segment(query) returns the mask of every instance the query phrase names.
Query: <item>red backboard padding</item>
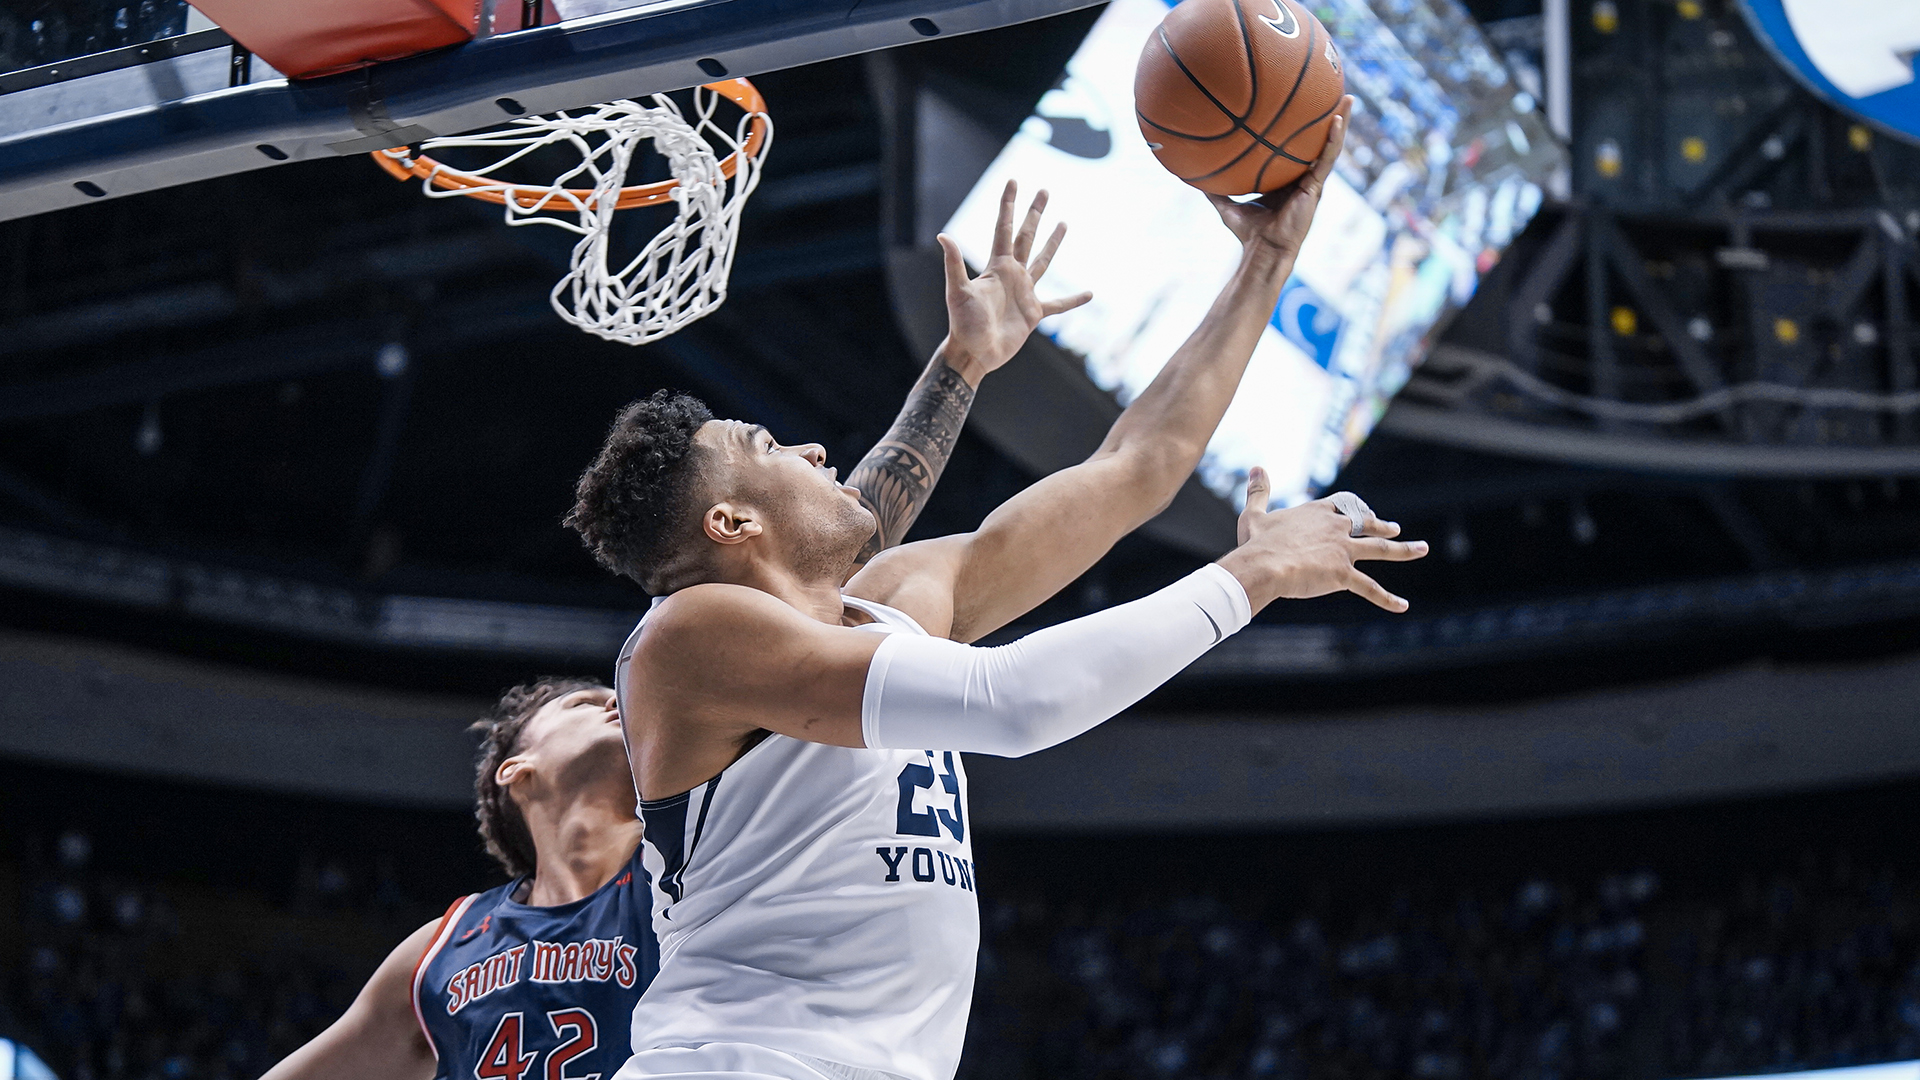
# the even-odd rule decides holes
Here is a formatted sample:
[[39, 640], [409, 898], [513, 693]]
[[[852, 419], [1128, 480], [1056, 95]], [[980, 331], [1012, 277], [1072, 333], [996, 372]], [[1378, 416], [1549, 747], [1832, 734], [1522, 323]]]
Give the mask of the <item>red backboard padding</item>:
[[317, 77], [469, 41], [479, 28], [484, 0], [189, 0], [242, 45], [277, 70], [293, 78]]

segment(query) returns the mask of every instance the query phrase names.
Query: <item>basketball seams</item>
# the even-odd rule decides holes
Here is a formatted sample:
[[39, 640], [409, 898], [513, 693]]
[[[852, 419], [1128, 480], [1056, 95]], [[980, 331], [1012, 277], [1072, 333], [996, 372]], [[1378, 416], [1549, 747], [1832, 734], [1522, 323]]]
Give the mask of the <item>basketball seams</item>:
[[1271, 152], [1269, 160], [1260, 171], [1260, 175], [1264, 174], [1266, 165], [1270, 165], [1274, 158], [1283, 157], [1298, 164], [1311, 165], [1311, 161], [1295, 156], [1254, 135], [1254, 142], [1225, 164], [1210, 172], [1189, 177], [1183, 176], [1177, 178], [1189, 183], [1211, 178], [1227, 171], [1240, 163], [1258, 146], [1266, 146]]
[[[1314, 47], [1317, 40], [1318, 26], [1317, 20], [1307, 20], [1308, 39], [1302, 63], [1287, 96], [1266, 126], [1262, 130], [1259, 136], [1264, 137], [1286, 112], [1296, 97], [1315, 56]], [[1276, 6], [1287, 0], [1275, 0]]]
[[[1166, 53], [1192, 85], [1232, 123], [1232, 129], [1218, 136], [1197, 137], [1204, 141], [1215, 141], [1237, 132], [1244, 132], [1252, 142], [1231, 160], [1214, 171], [1194, 177], [1179, 177], [1187, 182], [1209, 178], [1234, 167], [1258, 146], [1265, 146], [1270, 152], [1301, 164], [1310, 164], [1268, 141], [1262, 132], [1256, 132], [1231, 110], [1198, 78], [1177, 53], [1167, 36], [1163, 26], [1156, 28], [1156, 35]], [[1143, 120], [1161, 131], [1184, 138], [1197, 138], [1159, 124], [1146, 117], [1136, 106], [1136, 114]], [[1309, 53], [1293, 88], [1281, 108], [1283, 112], [1294, 96], [1312, 58]], [[1236, 12], [1241, 10], [1236, 1]]]
[[1245, 129], [1238, 124], [1221, 133], [1212, 135], [1199, 135], [1175, 129], [1159, 123], [1146, 116], [1136, 107], [1136, 117], [1139, 121], [1167, 134], [1189, 141], [1202, 142], [1216, 141], [1238, 134], [1244, 133]]
[[[1309, 129], [1323, 121], [1333, 114], [1338, 109], [1338, 102], [1317, 116], [1298, 127], [1282, 141], [1282, 146], [1286, 145]], [[1299, 158], [1292, 158], [1296, 161], [1303, 161]]]
[[[1156, 29], [1156, 34], [1166, 53], [1192, 85], [1230, 121], [1234, 129], [1245, 131], [1250, 137], [1259, 138], [1245, 124], [1244, 119], [1236, 115], [1222, 103], [1204, 83], [1199, 79], [1179, 56], [1167, 36], [1163, 25]], [[1171, 129], [1161, 128], [1173, 134]]]
[[[1330, 109], [1319, 117], [1297, 130], [1278, 146], [1267, 140], [1262, 133], [1255, 133], [1248, 129], [1242, 127], [1253, 140], [1251, 144], [1229, 161], [1213, 171], [1190, 177], [1178, 177], [1185, 182], [1190, 182], [1207, 179], [1219, 175], [1239, 164], [1257, 146], [1264, 146], [1271, 151], [1269, 160], [1263, 164], [1256, 176], [1255, 186], [1257, 190], [1266, 169], [1277, 158], [1284, 158], [1297, 164], [1311, 167], [1313, 161], [1295, 155], [1283, 148], [1286, 143], [1331, 113]], [[1161, 130], [1177, 135], [1181, 134], [1161, 127]], [[1277, 115], [1273, 122], [1279, 121]]]
[[[1281, 143], [1286, 145], [1308, 129], [1321, 122], [1331, 115], [1338, 108], [1337, 104], [1298, 128]], [[1263, 178], [1266, 168], [1272, 164], [1273, 159], [1271, 157], [1256, 176], [1256, 188]], [[1287, 153], [1290, 160], [1301, 163], [1312, 165], [1299, 158]]]
[[1248, 107], [1245, 114], [1235, 118], [1237, 122], [1243, 122], [1251, 116], [1258, 103], [1260, 94], [1259, 67], [1255, 56], [1251, 33], [1242, 0], [1231, 0], [1240, 30], [1249, 73], [1249, 86]]
[[[1287, 97], [1260, 133], [1263, 143], [1267, 133], [1279, 122], [1295, 99], [1316, 54], [1318, 22], [1312, 19], [1303, 21], [1308, 29], [1308, 37], [1302, 63]], [[1282, 149], [1301, 132], [1297, 131], [1275, 148], [1275, 153], [1297, 163], [1310, 166], [1311, 163]], [[1261, 189], [1266, 170], [1273, 164], [1271, 156], [1261, 167], [1256, 176], [1254, 185], [1257, 191]], [[1276, 6], [1283, 4], [1288, 0], [1274, 0]]]

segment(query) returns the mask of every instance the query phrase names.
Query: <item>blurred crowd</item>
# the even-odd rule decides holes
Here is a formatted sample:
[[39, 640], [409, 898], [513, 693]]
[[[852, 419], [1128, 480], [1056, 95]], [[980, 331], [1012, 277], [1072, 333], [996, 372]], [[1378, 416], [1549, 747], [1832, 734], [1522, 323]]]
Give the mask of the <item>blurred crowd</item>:
[[[980, 985], [962, 1076], [968, 1080], [1154, 1080], [1232, 1078], [1573, 1078], [1718, 1076], [1920, 1058], [1920, 934], [1915, 877], [1832, 852], [1803, 854], [1795, 868], [1704, 884], [1640, 868], [1584, 879], [1499, 873], [1463, 881], [1386, 883], [1386, 868], [1350, 881], [1287, 886], [1250, 859], [1243, 879], [1205, 883], [1176, 874], [1093, 883], [1062, 875], [1030, 875], [1025, 892], [1000, 893], [986, 861]], [[436, 912], [403, 896], [386, 868], [307, 858], [275, 897], [235, 904], [214, 891], [140, 880], [96, 866], [86, 834], [73, 830], [41, 842], [18, 872], [15, 947], [0, 988], [0, 1029], [37, 1048], [65, 1080], [252, 1078], [342, 1012], [386, 947]]]
[[1675, 1008], [1651, 1022], [1670, 1058], [1701, 1074], [1920, 1058], [1920, 928], [1916, 928], [1917, 881], [1886, 868], [1861, 869], [1843, 851], [1824, 861], [1808, 857], [1800, 874], [1745, 878], [1734, 896], [1696, 908], [1693, 919], [1669, 940]]
[[1402, 891], [1359, 903], [1333, 896], [1299, 910], [1253, 894], [1155, 896], [1150, 890], [1086, 905], [1037, 896], [991, 904], [970, 1076], [1131, 1077], [1554, 1077], [1630, 1075], [1628, 1025], [1646, 997], [1648, 917], [1660, 887], [1656, 875], [1643, 871], [1606, 878], [1590, 891], [1536, 879], [1496, 893], [1466, 890], [1448, 894]]
[[1367, 892], [1328, 892], [1300, 904], [1259, 885], [1257, 867], [1240, 886], [1188, 892], [1145, 877], [1135, 886], [1092, 896], [1051, 891], [989, 901], [975, 1017], [962, 1076], [974, 1080], [1014, 1078], [1502, 1078], [1711, 1077], [1920, 1058], [1920, 938], [1915, 923], [1916, 881], [1886, 869], [1862, 870], [1843, 852], [1804, 855], [1797, 872], [1747, 876], [1734, 888], [1675, 895], [1647, 868], [1577, 882], [1530, 877], [1449, 887], [1411, 885]]
[[378, 924], [372, 939], [404, 933], [426, 919], [383, 883], [377, 867], [357, 876], [341, 863], [304, 858], [297, 879], [272, 902], [141, 880], [96, 866], [90, 839], [83, 831], [68, 831], [33, 849], [18, 886], [18, 957], [8, 957], [0, 1018], [17, 1038], [38, 1050], [63, 1080], [170, 1080], [256, 1077], [281, 1057], [313, 1036], [343, 1011], [378, 960], [357, 939], [330, 948], [322, 925], [312, 934], [288, 932], [299, 921]]

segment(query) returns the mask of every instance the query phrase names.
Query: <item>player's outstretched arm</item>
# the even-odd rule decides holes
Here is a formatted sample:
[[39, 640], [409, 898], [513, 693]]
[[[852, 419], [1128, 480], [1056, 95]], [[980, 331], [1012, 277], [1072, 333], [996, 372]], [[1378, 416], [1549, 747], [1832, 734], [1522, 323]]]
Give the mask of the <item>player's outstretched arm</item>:
[[979, 382], [977, 375], [971, 380], [946, 362], [944, 350], [936, 353], [884, 438], [849, 473], [846, 483], [859, 491], [862, 504], [874, 515], [877, 530], [856, 558], [855, 571], [880, 552], [900, 543], [925, 506], [944, 469], [970, 408]]
[[[907, 610], [932, 632], [961, 641], [975, 640], [1028, 611], [1086, 571], [1121, 538], [1163, 510], [1192, 473], [1232, 399], [1307, 234], [1319, 197], [1342, 147], [1350, 101], [1342, 101], [1322, 156], [1286, 195], [1269, 206], [1209, 197], [1244, 246], [1240, 264], [1200, 325], [1114, 425], [1103, 443], [1086, 462], [1044, 478], [994, 511], [975, 533], [908, 546], [877, 560], [853, 579], [850, 592]], [[949, 256], [949, 286], [966, 271]]]
[[[1360, 560], [1418, 560], [1428, 547], [1375, 535], [1351, 536], [1351, 523], [1329, 498], [1269, 514], [1267, 478], [1258, 469], [1251, 478], [1236, 551], [1148, 597], [1038, 631], [1008, 645], [985, 648], [910, 634], [882, 635], [819, 621], [760, 589], [720, 584], [699, 585], [676, 593], [655, 612], [635, 654], [653, 702], [731, 741], [759, 728], [833, 746], [953, 749], [1016, 757], [1066, 740], [1117, 714], [1248, 623], [1257, 610], [1281, 597], [1304, 598], [1347, 589], [1393, 612], [1407, 607], [1355, 566]], [[642, 797], [657, 798], [684, 790], [712, 773], [657, 777]]]
[[877, 521], [876, 533], [855, 561], [857, 570], [881, 551], [899, 544], [924, 508], [945, 466], [983, 378], [1013, 357], [1041, 318], [1080, 306], [1092, 297], [1088, 294], [1042, 302], [1034, 289], [1065, 234], [1065, 226], [1058, 224], [1036, 258], [1031, 250], [1049, 197], [1045, 191], [1038, 192], [1017, 234], [1012, 225], [1017, 189], [1011, 182], [1003, 192], [992, 255], [980, 277], [968, 279], [963, 264], [956, 280], [951, 268], [961, 259], [950, 238], [940, 237], [949, 267], [948, 287], [949, 331], [886, 436], [857, 464], [847, 477]]
[[327, 1029], [266, 1072], [261, 1080], [338, 1080], [345, 1077], [368, 1080], [432, 1080], [438, 1062], [416, 1019], [412, 998], [412, 975], [441, 923], [435, 919], [410, 935], [385, 959], [344, 1014]]

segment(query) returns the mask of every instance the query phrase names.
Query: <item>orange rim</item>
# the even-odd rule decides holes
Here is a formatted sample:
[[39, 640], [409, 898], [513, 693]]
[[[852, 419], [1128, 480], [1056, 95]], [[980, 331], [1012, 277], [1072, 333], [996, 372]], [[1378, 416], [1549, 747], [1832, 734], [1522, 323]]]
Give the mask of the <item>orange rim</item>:
[[[403, 147], [370, 154], [378, 165], [398, 180], [422, 179], [437, 187], [503, 206], [509, 196], [522, 208], [531, 209], [554, 196], [553, 188], [509, 186], [503, 189], [498, 181], [489, 180], [446, 166], [423, 154], [411, 154]], [[763, 96], [747, 79], [740, 78], [705, 84], [702, 88], [729, 99], [752, 117], [746, 142], [720, 163], [723, 175], [730, 179], [738, 172], [742, 155], [756, 156], [764, 142], [768, 124]], [[679, 180], [669, 180], [622, 188], [615, 209], [628, 209], [668, 202]], [[591, 206], [592, 189], [564, 189], [572, 198]]]

